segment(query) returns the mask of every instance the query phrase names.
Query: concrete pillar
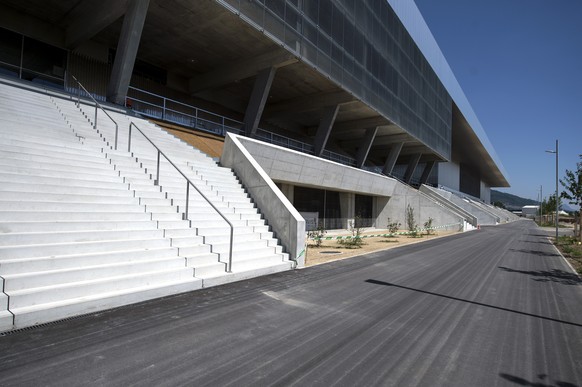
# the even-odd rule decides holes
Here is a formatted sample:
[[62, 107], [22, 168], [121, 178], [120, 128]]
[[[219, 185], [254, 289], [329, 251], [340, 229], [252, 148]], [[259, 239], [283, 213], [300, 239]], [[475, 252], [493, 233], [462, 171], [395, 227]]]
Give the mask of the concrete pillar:
[[294, 186], [290, 184], [281, 183], [281, 190], [282, 192], [289, 201], [293, 204], [294, 200]]
[[340, 208], [342, 220], [342, 228], [348, 229], [350, 225], [353, 221], [355, 217], [355, 194], [350, 192], [340, 192], [339, 194], [340, 204]]
[[422, 155], [423, 154], [419, 153], [417, 154], [411, 155], [411, 157], [407, 168], [404, 177], [404, 182], [408, 183], [409, 184], [414, 174], [416, 168], [419, 162]]
[[244, 121], [243, 119], [245, 132], [248, 137], [254, 137], [260, 121], [265, 105], [267, 101], [271, 86], [275, 76], [276, 71], [276, 67], [270, 67], [258, 72], [253, 89], [245, 114]]
[[396, 163], [401, 151], [404, 144], [403, 142], [399, 142], [401, 143], [396, 143], [391, 147], [384, 166], [382, 173], [385, 175], [391, 175], [396, 164]]
[[356, 160], [356, 166], [361, 169], [364, 165], [378, 130], [378, 127], [374, 127], [366, 129], [365, 135], [362, 139], [358, 148]]
[[338, 112], [339, 110], [339, 105], [335, 105], [324, 108], [324, 113], [316, 134], [314, 146], [315, 148], [315, 155], [319, 157], [321, 156], [324, 150], [330, 134]]
[[420, 184], [426, 184], [427, 181], [436, 163], [435, 161], [428, 161], [425, 166], [422, 174], [420, 180]]
[[133, 70], [138, 49], [144, 24], [149, 4], [149, 0], [130, 0], [124, 19], [122, 29], [118, 44], [114, 63], [111, 76], [107, 90], [107, 99], [112, 102], [120, 105], [124, 105]]

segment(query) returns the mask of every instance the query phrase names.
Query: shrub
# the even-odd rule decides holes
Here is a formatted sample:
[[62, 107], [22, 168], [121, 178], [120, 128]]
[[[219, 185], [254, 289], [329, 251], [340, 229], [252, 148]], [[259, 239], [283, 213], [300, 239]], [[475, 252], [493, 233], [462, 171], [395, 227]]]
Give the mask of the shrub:
[[434, 230], [432, 229], [433, 225], [433, 220], [430, 216], [427, 221], [424, 223], [424, 227], [426, 231], [427, 235], [431, 235], [432, 234]]
[[350, 229], [352, 234], [351, 238], [342, 239], [338, 240], [338, 244], [342, 245], [348, 248], [360, 248], [363, 244], [363, 240], [361, 236], [362, 232], [361, 221], [361, 216], [357, 215], [352, 222], [350, 220]]
[[387, 228], [390, 234], [394, 235], [399, 229], [401, 225], [401, 223], [397, 222], [390, 222], [390, 218], [387, 219], [388, 223]]
[[406, 214], [406, 219], [407, 227], [409, 231], [409, 235], [412, 237], [416, 237], [418, 234], [418, 227], [415, 220], [414, 210], [413, 206], [407, 205]]
[[308, 234], [308, 238], [313, 239], [315, 242], [315, 247], [321, 247], [322, 241], [324, 237], [327, 232], [324, 227], [320, 225], [316, 230], [309, 231]]

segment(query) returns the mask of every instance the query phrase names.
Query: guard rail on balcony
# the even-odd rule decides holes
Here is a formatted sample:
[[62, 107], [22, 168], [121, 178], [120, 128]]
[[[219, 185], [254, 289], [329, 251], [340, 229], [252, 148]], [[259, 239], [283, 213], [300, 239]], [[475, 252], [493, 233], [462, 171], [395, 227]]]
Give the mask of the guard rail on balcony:
[[[129, 87], [129, 94], [126, 98], [126, 107], [149, 117], [159, 119], [200, 130], [223, 136], [228, 132], [242, 135], [244, 122], [236, 120], [168, 98], [143, 90], [133, 87]], [[257, 132], [257, 138], [270, 143], [309, 154], [314, 154], [314, 145], [306, 143], [259, 128]], [[331, 151], [325, 150], [320, 157], [349, 166], [356, 166], [356, 159]]]

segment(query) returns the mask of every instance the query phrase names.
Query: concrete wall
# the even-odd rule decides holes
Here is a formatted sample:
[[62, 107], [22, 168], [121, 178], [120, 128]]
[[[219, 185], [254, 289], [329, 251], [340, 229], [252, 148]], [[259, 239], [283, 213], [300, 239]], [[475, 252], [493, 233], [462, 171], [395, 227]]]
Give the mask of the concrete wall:
[[[391, 222], [397, 222], [401, 223], [401, 228], [406, 229], [406, 210], [409, 205], [413, 208], [414, 212], [415, 221], [418, 227], [423, 227], [424, 222], [428, 221], [429, 217], [433, 219], [433, 226], [438, 226], [458, 224], [450, 228], [457, 230], [463, 229], [464, 225], [464, 219], [450, 211], [437, 204], [428, 197], [415, 189], [403, 184], [399, 184], [394, 190], [392, 197], [387, 202], [378, 215], [377, 224], [385, 226], [389, 217]], [[378, 208], [382, 208], [382, 203], [379, 203]]]
[[438, 183], [446, 187], [456, 190], [460, 190], [460, 165], [453, 162], [446, 162], [438, 163]]
[[329, 190], [350, 192], [376, 196], [391, 196], [395, 186], [400, 183], [393, 179], [377, 174], [323, 159], [285, 148], [244, 137], [238, 137], [239, 140], [271, 178], [277, 182]]
[[463, 209], [470, 213], [477, 218], [477, 223], [480, 225], [495, 225], [498, 221], [498, 217], [497, 217], [489, 211], [488, 211], [481, 206], [471, 201], [462, 198], [451, 192], [439, 189], [432, 189], [437, 192], [442, 196]]
[[228, 133], [225, 143], [221, 160], [222, 165], [233, 169], [242, 182], [261, 211], [286, 250], [290, 255], [291, 259], [296, 260], [298, 267], [303, 267], [305, 260], [304, 248], [306, 235], [305, 226], [305, 221], [268, 175], [239, 141], [240, 137]]
[[463, 224], [463, 218], [442, 207], [420, 192], [394, 179], [344, 165], [245, 137], [237, 136], [237, 138], [272, 179], [280, 183], [305, 186], [338, 191], [347, 193], [340, 198], [343, 213], [349, 214], [350, 199], [353, 203], [353, 193], [375, 196], [374, 213], [377, 217], [376, 228], [386, 228], [388, 216], [392, 221], [400, 222], [404, 228], [407, 205], [411, 205], [415, 212], [416, 222], [420, 228], [429, 217], [433, 219], [433, 225], [458, 224], [460, 228]]
[[491, 203], [491, 190], [490, 186], [486, 183], [482, 181], [481, 182], [481, 189], [480, 198], [486, 203]]

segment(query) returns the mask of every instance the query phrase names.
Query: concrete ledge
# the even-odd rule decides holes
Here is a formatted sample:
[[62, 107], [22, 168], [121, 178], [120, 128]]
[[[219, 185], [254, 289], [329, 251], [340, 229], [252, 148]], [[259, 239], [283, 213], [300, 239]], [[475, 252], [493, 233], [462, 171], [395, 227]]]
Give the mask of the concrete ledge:
[[279, 239], [289, 254], [292, 260], [296, 261], [298, 267], [303, 267], [305, 258], [304, 254], [305, 242], [305, 221], [302, 217], [240, 141], [238, 136], [228, 133], [226, 139], [221, 160], [221, 164], [226, 167], [232, 168], [240, 179]]

